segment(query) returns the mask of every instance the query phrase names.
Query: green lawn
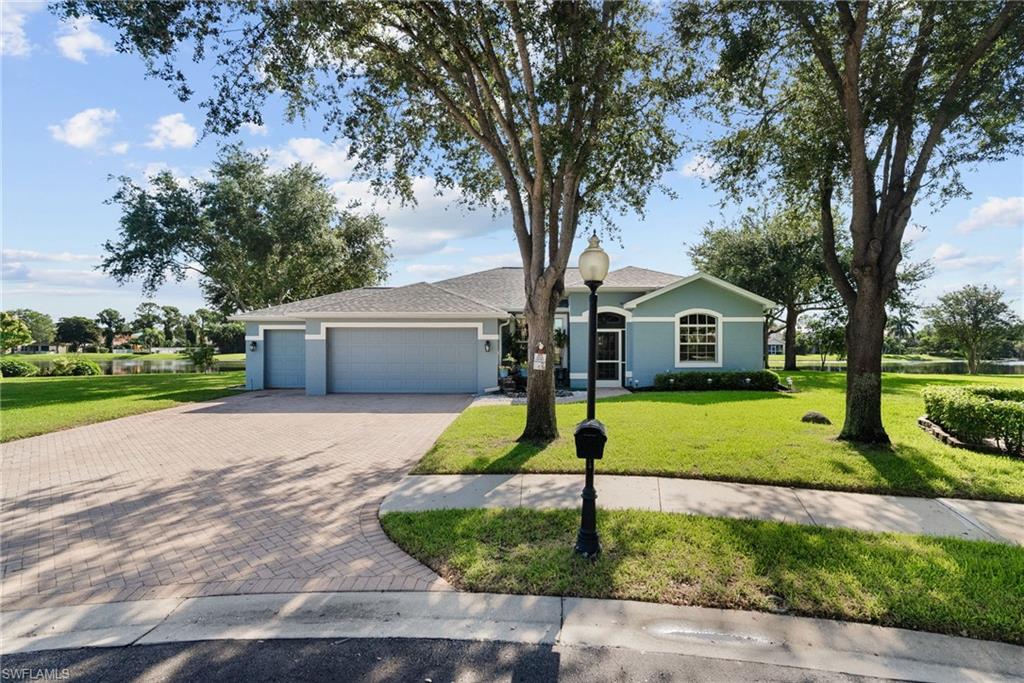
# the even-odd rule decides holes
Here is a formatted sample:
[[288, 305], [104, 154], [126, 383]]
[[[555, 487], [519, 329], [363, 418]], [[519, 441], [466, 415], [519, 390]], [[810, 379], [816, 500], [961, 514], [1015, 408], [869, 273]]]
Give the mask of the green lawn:
[[[183, 353], [142, 353], [138, 354], [132, 353], [73, 353], [63, 354], [41, 353], [39, 354], [6, 354], [2, 357], [29, 362], [51, 361], [59, 357], [73, 358], [89, 360], [96, 362], [103, 361], [131, 359], [146, 360], [177, 360], [187, 358]], [[245, 353], [235, 353], [233, 354], [218, 354], [214, 357], [218, 360], [231, 361], [245, 361]]]
[[[961, 360], [956, 358], [945, 357], [922, 353], [914, 354], [883, 354], [883, 362], [888, 363], [915, 362], [945, 362]], [[799, 367], [815, 364], [820, 364], [820, 356], [816, 354], [798, 354], [796, 358]], [[783, 368], [785, 358], [783, 354], [771, 354], [769, 358], [769, 365], [773, 368]], [[827, 363], [845, 363], [845, 360], [840, 360], [836, 354], [830, 354], [827, 358]]]
[[235, 393], [234, 387], [244, 384], [244, 371], [204, 374], [140, 374], [136, 375], [6, 378], [0, 380], [0, 441], [6, 441], [169, 407], [182, 403], [207, 400]]
[[988, 543], [897, 534], [878, 534], [746, 520], [720, 519], [641, 511], [600, 511], [598, 519], [604, 553], [592, 564], [574, 556], [572, 549], [580, 518], [577, 512], [514, 510], [449, 510], [413, 513], [390, 513], [381, 518], [384, 529], [392, 539], [459, 589], [480, 592], [554, 595], [625, 599], [736, 609], [771, 610], [1020, 643], [1024, 643], [1024, 593], [1019, 582], [1024, 574], [1024, 548]]
[[[596, 414], [609, 429], [609, 442], [597, 471], [607, 473], [655, 475], [780, 484], [826, 489], [1024, 501], [1024, 461], [950, 448], [918, 429], [916, 419], [925, 412], [919, 390], [929, 383], [971, 383], [1020, 385], [1024, 378], [1008, 376], [966, 377], [962, 376], [889, 374], [884, 377], [885, 424], [894, 444], [892, 448], [863, 447], [836, 440], [844, 415], [844, 374], [805, 371], [790, 373], [799, 391], [793, 394], [737, 391], [660, 393], [648, 392], [599, 401]], [[484, 406], [468, 409], [446, 430], [416, 468], [415, 473], [581, 472], [584, 464], [574, 456], [571, 427], [585, 416], [584, 404], [564, 404], [556, 407], [562, 437], [544, 446], [516, 442], [525, 420], [525, 406]], [[833, 426], [802, 423], [799, 418], [809, 410], [821, 411], [833, 421]]]

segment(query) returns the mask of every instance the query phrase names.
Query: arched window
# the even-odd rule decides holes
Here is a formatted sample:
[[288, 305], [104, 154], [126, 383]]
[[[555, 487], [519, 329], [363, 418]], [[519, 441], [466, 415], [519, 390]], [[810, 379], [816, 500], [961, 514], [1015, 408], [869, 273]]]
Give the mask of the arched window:
[[678, 367], [689, 366], [703, 366], [708, 367], [721, 365], [721, 318], [709, 310], [700, 312], [684, 312], [678, 315], [678, 342], [676, 363]]

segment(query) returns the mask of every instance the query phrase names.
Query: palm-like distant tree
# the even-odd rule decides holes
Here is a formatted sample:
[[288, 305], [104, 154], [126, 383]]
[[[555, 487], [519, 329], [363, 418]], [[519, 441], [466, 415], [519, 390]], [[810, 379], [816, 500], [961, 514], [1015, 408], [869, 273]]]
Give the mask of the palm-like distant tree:
[[913, 338], [917, 328], [917, 323], [907, 311], [902, 309], [898, 309], [891, 313], [887, 322], [887, 326], [891, 335], [896, 338], [905, 341]]

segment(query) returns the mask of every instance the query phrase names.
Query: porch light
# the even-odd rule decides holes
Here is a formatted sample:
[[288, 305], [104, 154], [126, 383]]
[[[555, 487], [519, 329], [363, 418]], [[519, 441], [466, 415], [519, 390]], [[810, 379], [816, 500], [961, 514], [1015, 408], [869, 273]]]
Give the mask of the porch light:
[[257, 347], [257, 343], [255, 340], [251, 340], [249, 344], [249, 351], [254, 352], [256, 351]]
[[490, 340], [486, 340], [484, 346], [485, 353], [486, 352], [490, 352], [491, 350], [491, 344]]
[[601, 248], [599, 238], [594, 233], [590, 238], [588, 247], [580, 254], [578, 265], [579, 272], [585, 283], [595, 282], [599, 285], [607, 277], [610, 261], [608, 254]]

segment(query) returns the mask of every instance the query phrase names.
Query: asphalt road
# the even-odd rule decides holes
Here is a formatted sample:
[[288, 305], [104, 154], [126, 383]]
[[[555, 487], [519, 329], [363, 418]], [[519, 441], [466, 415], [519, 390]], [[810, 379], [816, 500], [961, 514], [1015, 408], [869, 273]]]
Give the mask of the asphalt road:
[[446, 640], [406, 639], [332, 639], [320, 640], [218, 641], [97, 649], [77, 649], [9, 655], [0, 659], [0, 681], [31, 680], [104, 681], [144, 681], [148, 683], [167, 681], [327, 681], [362, 682], [404, 681], [430, 683], [493, 681], [594, 683], [604, 681], [855, 681], [876, 680], [784, 667], [610, 648], [596, 649]]

